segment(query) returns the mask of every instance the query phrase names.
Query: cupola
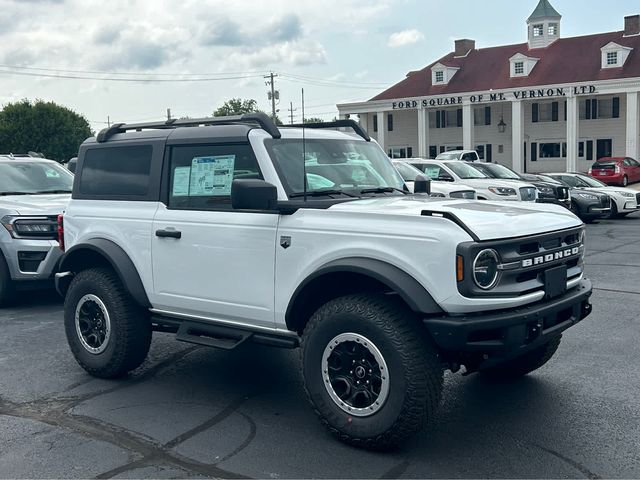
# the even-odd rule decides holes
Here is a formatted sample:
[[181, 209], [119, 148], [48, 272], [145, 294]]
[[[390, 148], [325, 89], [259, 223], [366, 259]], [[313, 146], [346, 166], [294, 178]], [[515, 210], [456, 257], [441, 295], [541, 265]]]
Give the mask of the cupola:
[[547, 47], [560, 38], [560, 24], [561, 16], [553, 7], [548, 0], [540, 0], [536, 8], [527, 20], [528, 36], [528, 45], [530, 49], [541, 48]]

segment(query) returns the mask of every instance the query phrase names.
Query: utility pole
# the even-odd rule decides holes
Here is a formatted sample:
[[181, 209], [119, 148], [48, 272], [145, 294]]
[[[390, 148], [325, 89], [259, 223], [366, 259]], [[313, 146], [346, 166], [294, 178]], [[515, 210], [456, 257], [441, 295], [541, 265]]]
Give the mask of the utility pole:
[[290, 114], [290, 124], [294, 124], [293, 113], [298, 110], [296, 109], [294, 109], [292, 105], [292, 102], [290, 102], [290, 106], [289, 110]]
[[264, 84], [270, 87], [270, 92], [268, 92], [268, 97], [271, 101], [272, 105], [272, 118], [275, 122], [276, 114], [276, 100], [279, 100], [279, 91], [275, 90], [275, 85], [274, 78], [279, 76], [270, 71], [270, 75], [262, 77], [269, 80]]
[[168, 121], [171, 120], [171, 109], [169, 108], [167, 108], [167, 119]]
[[107, 116], [107, 126], [109, 127], [111, 126], [110, 117], [111, 116]]

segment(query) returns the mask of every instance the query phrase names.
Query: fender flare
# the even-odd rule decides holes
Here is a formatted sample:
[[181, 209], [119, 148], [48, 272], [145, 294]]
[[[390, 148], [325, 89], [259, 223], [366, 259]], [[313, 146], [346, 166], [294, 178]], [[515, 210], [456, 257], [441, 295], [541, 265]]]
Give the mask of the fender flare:
[[80, 244], [75, 245], [65, 253], [60, 262], [59, 267], [59, 272], [75, 272], [79, 270], [77, 262], [85, 252], [90, 252], [98, 255], [106, 260], [116, 273], [127, 291], [140, 306], [147, 308], [152, 308], [150, 303], [139, 274], [133, 262], [124, 250], [118, 245], [112, 241], [102, 238], [92, 238]]
[[289, 318], [300, 294], [310, 282], [326, 274], [342, 272], [355, 273], [370, 277], [385, 285], [398, 294], [414, 312], [431, 315], [445, 313], [431, 295], [416, 279], [401, 269], [384, 261], [361, 257], [349, 257], [332, 261], [321, 267], [307, 277], [296, 289], [287, 307], [285, 318]]

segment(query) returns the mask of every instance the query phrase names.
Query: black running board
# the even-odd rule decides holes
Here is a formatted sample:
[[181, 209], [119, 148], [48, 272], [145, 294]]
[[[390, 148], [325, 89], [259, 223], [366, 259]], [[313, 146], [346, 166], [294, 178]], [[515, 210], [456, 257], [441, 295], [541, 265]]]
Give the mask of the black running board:
[[176, 340], [197, 344], [228, 350], [234, 349], [249, 339], [254, 334], [251, 332], [214, 325], [209, 325], [195, 322], [183, 321], [178, 330], [176, 336]]
[[227, 350], [231, 350], [248, 341], [250, 342], [284, 348], [296, 348], [299, 344], [299, 336], [285, 335], [259, 330], [253, 330], [205, 322], [158, 315], [153, 315], [152, 320], [153, 331], [176, 333], [176, 339], [180, 341], [213, 347]]

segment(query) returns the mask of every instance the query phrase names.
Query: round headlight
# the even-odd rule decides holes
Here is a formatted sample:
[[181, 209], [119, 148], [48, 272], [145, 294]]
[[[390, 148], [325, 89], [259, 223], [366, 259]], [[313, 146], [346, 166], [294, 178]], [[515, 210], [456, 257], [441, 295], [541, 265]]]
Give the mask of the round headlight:
[[479, 288], [487, 290], [493, 288], [497, 282], [499, 272], [498, 267], [499, 262], [497, 252], [492, 249], [484, 249], [478, 253], [473, 263], [473, 277], [476, 284]]

